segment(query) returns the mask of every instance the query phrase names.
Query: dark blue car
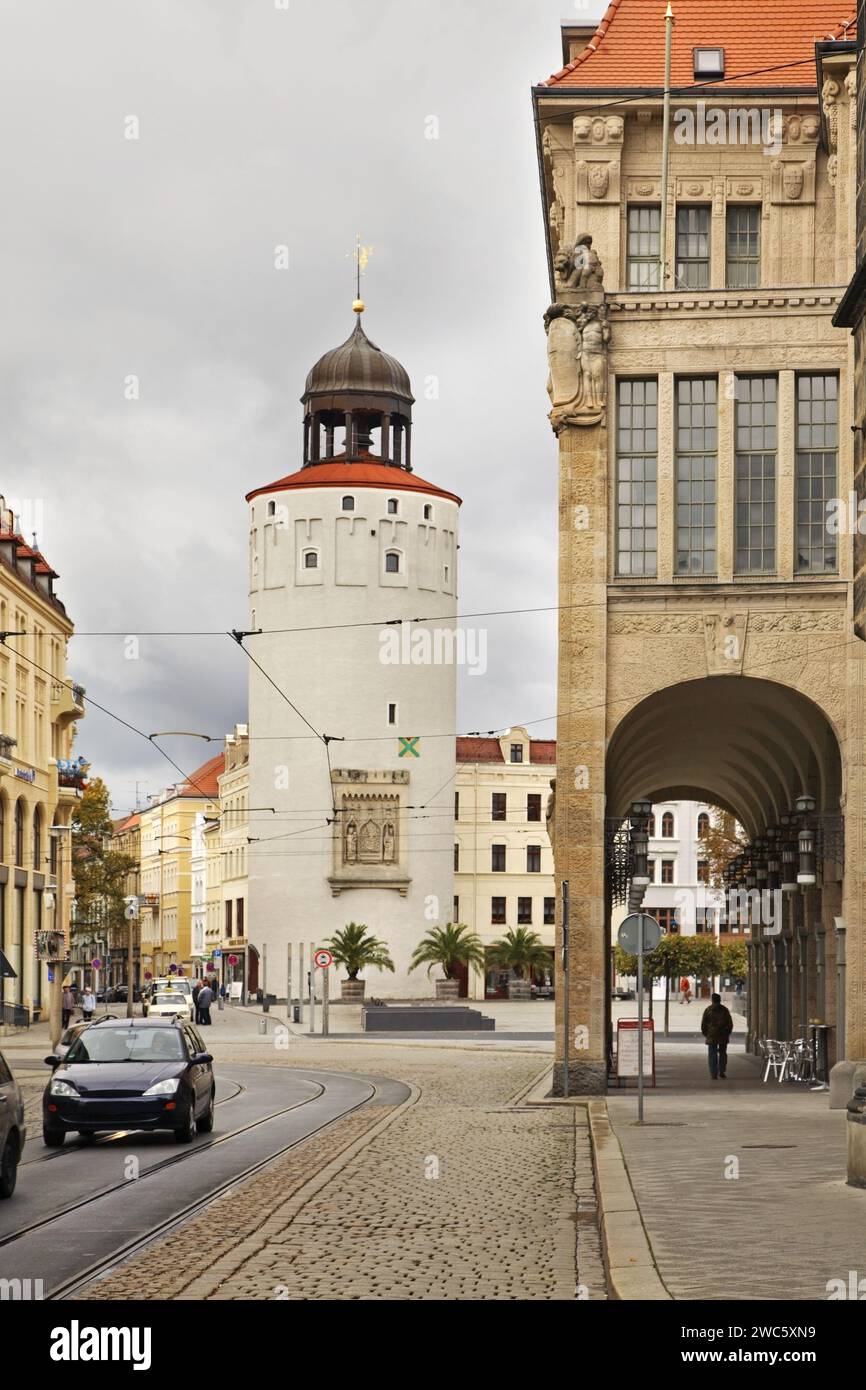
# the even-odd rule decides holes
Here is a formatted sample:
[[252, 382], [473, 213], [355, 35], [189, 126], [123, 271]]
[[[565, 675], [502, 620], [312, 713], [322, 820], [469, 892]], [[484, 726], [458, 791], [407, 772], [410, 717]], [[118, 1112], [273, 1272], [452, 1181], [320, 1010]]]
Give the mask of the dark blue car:
[[208, 1134], [213, 1128], [215, 1086], [211, 1055], [194, 1025], [157, 1017], [122, 1020], [108, 1019], [91, 1024], [77, 1038], [60, 1063], [54, 1054], [44, 1059], [54, 1070], [43, 1096], [43, 1140], [50, 1148], [62, 1145], [67, 1133], [76, 1132], [83, 1136], [118, 1130], [170, 1130], [178, 1142], [190, 1142], [196, 1131]]

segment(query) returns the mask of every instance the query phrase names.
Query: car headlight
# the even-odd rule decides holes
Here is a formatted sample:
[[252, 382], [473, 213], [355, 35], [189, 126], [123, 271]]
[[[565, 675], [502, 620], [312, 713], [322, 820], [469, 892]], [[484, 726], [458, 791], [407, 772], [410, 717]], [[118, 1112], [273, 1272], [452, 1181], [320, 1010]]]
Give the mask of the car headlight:
[[170, 1078], [156, 1083], [143, 1092], [144, 1096], [171, 1095], [177, 1092], [178, 1086], [178, 1078]]
[[54, 1078], [50, 1084], [50, 1094], [54, 1096], [78, 1097], [77, 1089], [70, 1083], [59, 1078]]

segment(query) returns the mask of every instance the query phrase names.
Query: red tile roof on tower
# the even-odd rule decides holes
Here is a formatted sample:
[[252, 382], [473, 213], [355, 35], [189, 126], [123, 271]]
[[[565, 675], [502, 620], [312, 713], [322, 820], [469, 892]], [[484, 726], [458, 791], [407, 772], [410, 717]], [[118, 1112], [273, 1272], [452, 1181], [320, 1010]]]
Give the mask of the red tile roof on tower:
[[269, 485], [257, 488], [245, 496], [248, 502], [259, 495], [293, 489], [321, 487], [367, 487], [423, 493], [448, 499], [461, 504], [459, 497], [399, 467], [386, 465], [376, 456], [370, 455], [357, 460], [347, 461], [344, 456], [313, 464]]
[[[674, 14], [672, 57], [672, 88], [694, 86], [693, 47], [722, 47], [725, 51], [725, 76], [705, 86], [750, 88], [815, 87], [815, 42], [856, 38], [856, 18], [841, 19], [847, 9], [854, 9], [854, 0], [768, 0], [752, 7], [741, 0], [671, 0]], [[555, 88], [664, 88], [665, 29], [663, 0], [612, 0], [588, 45], [575, 59], [540, 85]]]
[[[457, 762], [476, 763], [503, 763], [505, 760], [499, 739], [494, 737], [459, 736], [456, 741], [457, 747], [456, 756]], [[529, 765], [538, 764], [556, 764], [556, 740], [530, 740]], [[520, 764], [516, 766], [527, 766]]]

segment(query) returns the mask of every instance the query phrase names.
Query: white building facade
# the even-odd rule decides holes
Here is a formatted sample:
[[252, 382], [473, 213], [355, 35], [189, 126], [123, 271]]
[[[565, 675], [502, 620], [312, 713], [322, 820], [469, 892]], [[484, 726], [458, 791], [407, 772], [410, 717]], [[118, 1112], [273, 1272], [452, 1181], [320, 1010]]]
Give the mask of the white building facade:
[[460, 634], [456, 633], [458, 497], [411, 472], [411, 387], [404, 368], [367, 339], [359, 317], [348, 341], [319, 360], [306, 381], [303, 465], [296, 473], [248, 493], [250, 510], [250, 607], [249, 764], [248, 941], [260, 955], [266, 945], [272, 992], [284, 993], [286, 946], [307, 952], [351, 921], [365, 924], [389, 946], [396, 973], [365, 971], [368, 993], [380, 997], [422, 997], [434, 992], [425, 970], [407, 973], [412, 952], [429, 927], [450, 921], [454, 894], [453, 853], [454, 745]]

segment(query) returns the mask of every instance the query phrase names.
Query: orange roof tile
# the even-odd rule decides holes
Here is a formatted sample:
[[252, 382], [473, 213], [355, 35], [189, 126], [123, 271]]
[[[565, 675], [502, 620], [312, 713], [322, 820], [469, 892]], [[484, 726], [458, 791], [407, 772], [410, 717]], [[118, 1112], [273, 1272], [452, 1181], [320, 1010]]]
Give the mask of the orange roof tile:
[[298, 488], [331, 487], [369, 487], [423, 493], [448, 499], [461, 504], [459, 497], [401, 468], [385, 465], [374, 454], [356, 461], [346, 461], [345, 456], [340, 456], [328, 461], [310, 465], [272, 484], [258, 488], [246, 495], [247, 502], [259, 495]]
[[[672, 51], [672, 88], [693, 87], [693, 47], [724, 47], [726, 76], [710, 84], [714, 87], [769, 88], [790, 87], [815, 88], [814, 44], [823, 40], [855, 39], [856, 18], [839, 19], [846, 9], [854, 9], [854, 0], [768, 0], [760, 6], [745, 6], [742, 0], [671, 0], [675, 17]], [[663, 0], [612, 0], [587, 47], [570, 63], [539, 85], [555, 88], [663, 88], [665, 35]]]
[[198, 768], [180, 788], [177, 794], [182, 797], [198, 797], [217, 798], [219, 794], [219, 787], [217, 779], [225, 770], [225, 752], [220, 752]]

